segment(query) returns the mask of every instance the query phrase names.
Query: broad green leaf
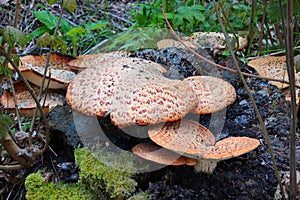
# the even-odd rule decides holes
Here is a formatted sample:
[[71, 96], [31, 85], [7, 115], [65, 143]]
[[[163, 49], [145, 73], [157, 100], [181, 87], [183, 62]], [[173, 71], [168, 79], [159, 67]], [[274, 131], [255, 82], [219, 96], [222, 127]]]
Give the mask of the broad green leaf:
[[45, 0], [51, 5], [55, 3], [57, 3], [58, 0]]
[[80, 26], [76, 27], [75, 27], [70, 30], [65, 34], [73, 38], [78, 37], [80, 35], [82, 35], [86, 33], [85, 29], [83, 27]]
[[51, 30], [55, 28], [57, 23], [57, 17], [53, 16], [50, 12], [46, 11], [34, 11], [33, 13], [38, 20], [44, 24]]
[[51, 41], [51, 37], [47, 31], [46, 33], [45, 33], [37, 39], [37, 45], [39, 48], [48, 46], [49, 44], [50, 46]]
[[9, 128], [10, 125], [13, 124], [14, 120], [13, 122], [13, 118], [5, 114], [2, 114], [1, 112], [0, 117], [0, 140], [2, 140], [3, 136], [4, 133], [7, 132], [8, 132]]
[[[65, 33], [72, 29], [73, 27], [70, 23], [63, 19], [61, 19], [60, 22], [62, 32]], [[58, 18], [55, 19], [58, 20]], [[57, 24], [57, 21], [56, 22]]]
[[63, 8], [66, 8], [69, 12], [73, 12], [77, 6], [76, 0], [63, 0]]
[[300, 1], [298, 0], [293, 0], [293, 12], [299, 16], [300, 14]]
[[19, 66], [20, 59], [17, 54], [11, 54], [11, 57], [14, 62], [16, 65], [17, 66]]
[[52, 37], [53, 50], [56, 51], [60, 48], [61, 52], [64, 54], [66, 54], [68, 49], [68, 45], [61, 39], [61, 37], [56, 35], [54, 38], [52, 35], [51, 39]]
[[0, 36], [0, 44], [2, 44], [3, 38], [3, 36]]
[[108, 24], [108, 22], [104, 20], [101, 20], [96, 23], [88, 23], [84, 25], [85, 29], [91, 31], [97, 30], [101, 28], [102, 28]]
[[50, 29], [45, 26], [40, 26], [42, 27], [39, 27], [32, 31], [27, 37], [27, 41], [30, 41], [35, 38], [39, 37], [45, 33], [48, 32], [50, 32]]
[[4, 33], [3, 38], [4, 42], [8, 43], [9, 46], [13, 48], [16, 43], [22, 47], [24, 47], [26, 44], [26, 39], [25, 34], [21, 31], [11, 26], [6, 26], [4, 30]]

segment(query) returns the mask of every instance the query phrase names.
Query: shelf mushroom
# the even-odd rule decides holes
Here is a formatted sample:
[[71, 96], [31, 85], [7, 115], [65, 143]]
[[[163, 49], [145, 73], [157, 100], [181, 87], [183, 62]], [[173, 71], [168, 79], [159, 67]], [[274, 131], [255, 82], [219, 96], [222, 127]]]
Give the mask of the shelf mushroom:
[[[194, 121], [183, 119], [184, 120], [164, 124], [154, 125], [151, 126], [148, 131], [150, 139], [161, 147], [149, 147], [149, 145], [145, 147], [141, 143], [141, 147], [138, 146], [133, 148], [132, 151], [139, 156], [152, 161], [164, 164], [167, 163], [171, 163], [170, 160], [166, 160], [165, 162], [161, 161], [160, 152], [154, 152], [157, 150], [164, 152], [163, 155], [172, 155], [172, 159], [182, 156], [197, 160], [197, 164], [194, 167], [196, 172], [201, 172], [212, 173], [217, 165], [217, 162], [239, 156], [253, 150], [258, 147], [260, 143], [257, 139], [245, 137], [231, 137], [220, 140], [215, 143], [215, 139], [212, 133], [206, 128]], [[161, 150], [165, 148], [165, 151]]]
[[160, 79], [166, 71], [163, 67], [156, 63], [142, 59], [136, 58], [117, 58], [109, 61], [99, 62], [97, 67], [90, 67], [80, 72], [68, 86], [66, 97], [67, 101], [71, 108], [89, 116], [97, 116], [101, 118], [107, 116], [110, 112], [113, 98], [114, 98], [116, 88], [122, 84], [124, 84], [131, 79], [136, 78], [131, 74], [136, 73], [148, 80], [148, 78], [156, 79]]
[[[34, 109], [36, 108], [36, 104], [27, 89], [27, 88], [23, 82], [20, 81], [14, 84], [18, 106], [21, 115], [25, 117], [32, 117], [33, 115]], [[44, 106], [44, 110], [46, 114], [50, 111], [56, 106], [63, 105], [65, 97], [61, 94], [51, 91], [44, 95], [43, 96], [41, 102], [42, 106], [46, 95], [46, 98]], [[1, 103], [5, 109], [6, 109], [11, 112], [15, 112], [15, 105], [13, 99], [13, 94], [7, 91], [4, 91], [1, 97]], [[35, 94], [39, 94], [39, 87], [34, 85], [32, 85], [32, 89], [33, 89]]]
[[198, 99], [198, 104], [196, 108], [191, 112], [199, 114], [209, 114], [223, 109], [230, 105], [235, 101], [236, 97], [236, 92], [234, 87], [230, 83], [223, 80], [219, 78], [210, 76], [192, 76], [182, 80], [190, 85], [196, 94]]
[[120, 85], [117, 93], [115, 94], [111, 108], [111, 117], [112, 123], [120, 128], [136, 124], [139, 125], [143, 125], [156, 124], [162, 122], [169, 122], [181, 119], [195, 107], [197, 103], [197, 99], [191, 88], [184, 82], [177, 80], [170, 80], [162, 76], [158, 79], [153, 79], [152, 81], [148, 79], [143, 83], [143, 79], [136, 82]]
[[77, 59], [72, 60], [66, 64], [72, 69], [78, 71], [80, 71], [89, 67], [98, 67], [99, 63], [104, 61], [108, 61], [112, 59], [119, 58], [125, 58], [130, 56], [130, 53], [123, 51], [113, 51], [115, 52], [103, 53], [94, 54], [80, 55], [75, 58]]
[[184, 119], [173, 122], [157, 124], [149, 127], [148, 133], [151, 140], [157, 144], [167, 149], [180, 153], [189, 157], [195, 158], [197, 159], [201, 158], [204, 153], [211, 147], [215, 144], [215, 139], [213, 134], [206, 128], [202, 125], [194, 121]]
[[138, 144], [132, 148], [132, 152], [140, 157], [160, 164], [167, 165], [171, 165], [175, 166], [182, 165], [188, 165], [193, 166], [197, 165], [197, 160], [195, 159], [183, 156], [180, 155], [164, 148], [159, 147], [154, 145], [150, 143], [141, 143], [139, 144]]
[[219, 141], [215, 144], [213, 148], [209, 149], [202, 157], [198, 162], [198, 163], [195, 167], [195, 171], [199, 172], [203, 171], [205, 172], [212, 173], [216, 166], [218, 161], [229, 159], [235, 157], [237, 157], [241, 155], [249, 152], [257, 148], [260, 144], [259, 140], [253, 138], [245, 137], [229, 137], [231, 138], [226, 138]]
[[[258, 73], [261, 76], [278, 79], [281, 80], [289, 81], [288, 78], [287, 70], [285, 69], [286, 67], [286, 57], [284, 56], [264, 56], [266, 57], [262, 57], [255, 59], [249, 61], [248, 65], [254, 68]], [[270, 83], [276, 86], [281, 89], [281, 88], [285, 88], [289, 86], [288, 84], [272, 81], [270, 81]]]
[[[65, 64], [73, 59], [73, 58], [55, 53], [52, 53], [50, 57], [49, 67], [47, 72], [45, 82], [46, 86], [50, 80], [49, 89], [62, 89], [66, 88], [69, 82], [76, 76], [75, 72], [71, 71], [69, 67]], [[39, 86], [41, 85], [46, 64], [47, 56], [30, 55], [26, 56], [20, 58], [20, 62], [19, 67], [20, 71], [23, 73], [27, 80], [36, 85]], [[12, 66], [9, 67], [12, 68]]]

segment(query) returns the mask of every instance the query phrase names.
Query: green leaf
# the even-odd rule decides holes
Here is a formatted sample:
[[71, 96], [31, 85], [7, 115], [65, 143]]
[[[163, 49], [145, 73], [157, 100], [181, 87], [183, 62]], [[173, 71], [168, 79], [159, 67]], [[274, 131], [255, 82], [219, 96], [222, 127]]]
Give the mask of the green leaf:
[[66, 8], [69, 12], [73, 12], [77, 6], [76, 0], [63, 0], [63, 8]]
[[21, 31], [11, 26], [6, 26], [4, 30], [4, 34], [3, 37], [4, 42], [8, 43], [8, 44], [12, 49], [16, 43], [22, 47], [24, 47], [26, 44], [26, 39], [25, 34]]
[[63, 19], [61, 19], [60, 22], [62, 32], [65, 33], [72, 29], [73, 27], [70, 23]]
[[299, 16], [300, 14], [300, 1], [298, 0], [293, 0], [293, 12]]
[[108, 22], [104, 20], [101, 20], [96, 23], [88, 23], [84, 25], [85, 29], [89, 31], [92, 31], [97, 30], [101, 28], [102, 28], [108, 24]]
[[85, 29], [83, 27], [79, 26], [77, 27], [75, 27], [70, 30], [71, 31], [66, 32], [66, 35], [71, 36], [69, 37], [75, 38], [79, 36], [80, 35], [82, 35], [86, 33]]
[[34, 11], [33, 13], [38, 20], [44, 24], [51, 30], [55, 28], [58, 20], [58, 18], [52, 15], [51, 14], [50, 12], [46, 11]]
[[33, 39], [39, 37], [45, 33], [48, 32], [50, 32], [50, 29], [45, 26], [42, 26], [35, 29], [35, 30], [30, 33], [27, 37], [27, 41], [31, 41]]
[[47, 31], [46, 33], [45, 33], [37, 39], [37, 45], [39, 48], [48, 46], [49, 44], [50, 46], [51, 41], [51, 37]]
[[9, 128], [10, 125], [13, 124], [14, 120], [13, 122], [13, 118], [5, 114], [2, 114], [1, 112], [0, 117], [0, 140], [2, 140], [3, 136], [4, 133], [7, 132], [8, 132]]
[[14, 62], [15, 62], [16, 66], [19, 66], [20, 59], [18, 55], [16, 54], [11, 54], [11, 57]]
[[60, 36], [56, 35], [54, 38], [52, 35], [51, 39], [52, 37], [53, 49], [55, 51], [57, 51], [60, 47], [61, 52], [64, 54], [66, 54], [68, 47], [68, 45], [64, 42]]
[[47, 2], [51, 5], [58, 2], [57, 0], [47, 0]]

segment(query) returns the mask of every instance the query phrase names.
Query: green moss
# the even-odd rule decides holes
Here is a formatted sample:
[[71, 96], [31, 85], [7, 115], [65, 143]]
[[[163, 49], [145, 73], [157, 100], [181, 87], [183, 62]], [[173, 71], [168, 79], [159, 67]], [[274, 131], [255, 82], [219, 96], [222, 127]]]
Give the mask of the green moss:
[[135, 171], [133, 164], [133, 159], [131, 159], [131, 155], [126, 153], [117, 154], [111, 153], [106, 153], [100, 150], [97, 150], [97, 153], [92, 153], [88, 150], [84, 148], [79, 148], [75, 150], [75, 160], [81, 171], [80, 174], [80, 182], [87, 185], [94, 192], [98, 198], [115, 199], [126, 199], [133, 195], [136, 190], [137, 182], [131, 177]]
[[26, 199], [29, 200], [37, 200], [35, 199], [44, 200], [83, 200], [81, 199], [89, 200], [96, 199], [92, 193], [83, 185], [79, 183], [68, 184], [60, 182], [56, 183], [53, 182], [49, 183], [44, 182], [40, 173], [33, 173], [28, 176], [25, 181], [25, 186], [27, 191], [26, 195]]

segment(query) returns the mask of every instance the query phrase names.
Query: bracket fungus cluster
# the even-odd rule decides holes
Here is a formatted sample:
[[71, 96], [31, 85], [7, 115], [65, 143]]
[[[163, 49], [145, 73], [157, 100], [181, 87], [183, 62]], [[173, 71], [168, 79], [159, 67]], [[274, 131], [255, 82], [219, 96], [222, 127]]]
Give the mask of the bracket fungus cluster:
[[[15, 89], [17, 105], [21, 116], [28, 117], [32, 117], [34, 112], [35, 107], [36, 109], [36, 104], [32, 97], [31, 96], [24, 83], [20, 81], [14, 83], [14, 89]], [[50, 111], [56, 106], [63, 105], [65, 97], [62, 95], [52, 90], [47, 92], [47, 94], [43, 94], [43, 95], [40, 102], [43, 105], [44, 111], [46, 114]], [[10, 112], [15, 112], [15, 110], [14, 97], [12, 93], [8, 91], [4, 91], [0, 99], [1, 104], [4, 108]], [[32, 88], [34, 93], [38, 96], [39, 91], [39, 87], [35, 85], [31, 85]]]
[[[49, 67], [47, 72], [45, 78], [44, 88], [48, 87], [47, 93], [43, 94], [40, 101], [44, 108], [46, 114], [50, 111], [56, 106], [63, 105], [65, 99], [64, 95], [60, 94], [57, 89], [66, 89], [68, 84], [76, 75], [67, 65], [73, 58], [68, 56], [64, 56], [57, 53], [51, 53], [49, 60]], [[26, 56], [20, 57], [20, 60], [18, 68], [25, 77], [31, 83], [30, 85], [34, 92], [36, 96], [38, 96], [44, 73], [47, 60], [47, 56], [33, 55]], [[14, 83], [14, 89], [15, 87], [17, 106], [21, 115], [25, 117], [32, 117], [35, 109], [36, 108], [36, 104], [33, 99], [24, 83], [19, 80]], [[1, 101], [1, 105], [10, 112], [14, 112], [16, 108], [14, 101], [14, 98], [12, 93], [8, 91], [4, 91], [0, 99]], [[14, 69], [9, 63], [9, 68]]]
[[[49, 67], [46, 75], [45, 84], [46, 86], [50, 81], [49, 86], [50, 89], [65, 89], [70, 81], [76, 76], [75, 72], [71, 71], [71, 68], [67, 66], [67, 63], [74, 59], [68, 56], [63, 56], [57, 53], [51, 53], [49, 61]], [[39, 86], [41, 85], [45, 69], [47, 57], [42, 55], [29, 55], [20, 58], [20, 62], [19, 67], [20, 70], [26, 78], [27, 80], [36, 85]], [[12, 66], [9, 67], [12, 68]]]
[[148, 131], [151, 140], [161, 147], [158, 147], [153, 144], [139, 144], [133, 147], [132, 151], [139, 156], [162, 164], [177, 165], [193, 165], [196, 172], [203, 172], [212, 173], [219, 161], [228, 159], [234, 157], [236, 157], [251, 151], [259, 146], [260, 142], [256, 139], [245, 137], [232, 137], [223, 139], [216, 142], [213, 134], [202, 125], [190, 120], [183, 119], [178, 121], [156, 125], [151, 126]]
[[80, 72], [71, 82], [68, 87], [66, 96], [67, 102], [72, 109], [88, 116], [95, 116], [102, 118], [109, 116], [113, 124], [118, 127], [122, 128], [134, 125], [148, 126], [148, 133], [151, 143], [142, 143], [135, 146], [131, 151], [141, 157], [159, 163], [167, 165], [194, 165], [196, 170], [201, 171], [212, 172], [215, 166], [217, 161], [237, 156], [250, 151], [260, 145], [258, 140], [244, 137], [230, 138], [219, 141], [216, 143], [214, 135], [206, 128], [196, 122], [184, 119], [185, 115], [189, 113], [204, 114], [214, 113], [225, 108], [234, 102], [236, 97], [236, 93], [234, 87], [227, 82], [219, 78], [204, 76], [196, 76], [187, 78], [183, 80], [172, 80], [164, 77], [165, 69], [160, 65], [154, 62], [138, 58], [126, 57], [121, 57], [104, 60], [93, 61], [93, 64]]

